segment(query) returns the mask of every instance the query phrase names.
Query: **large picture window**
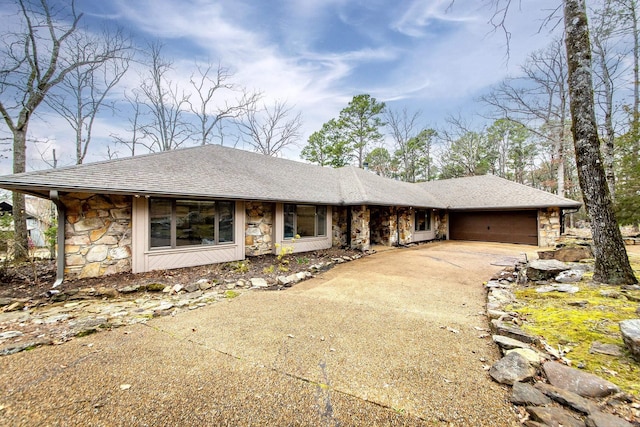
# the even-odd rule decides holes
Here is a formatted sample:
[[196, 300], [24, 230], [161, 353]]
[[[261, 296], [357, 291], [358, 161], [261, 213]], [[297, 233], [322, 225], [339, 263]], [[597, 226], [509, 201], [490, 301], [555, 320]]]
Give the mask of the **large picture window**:
[[291, 239], [298, 234], [301, 238], [308, 237], [326, 236], [326, 220], [327, 210], [326, 206], [304, 205], [284, 204], [284, 239]]
[[431, 211], [424, 209], [417, 209], [415, 213], [415, 231], [431, 231]]
[[204, 245], [213, 245], [233, 242], [234, 238], [233, 233], [234, 203], [225, 201], [179, 200], [153, 198], [149, 200], [150, 223], [150, 248], [171, 248]]

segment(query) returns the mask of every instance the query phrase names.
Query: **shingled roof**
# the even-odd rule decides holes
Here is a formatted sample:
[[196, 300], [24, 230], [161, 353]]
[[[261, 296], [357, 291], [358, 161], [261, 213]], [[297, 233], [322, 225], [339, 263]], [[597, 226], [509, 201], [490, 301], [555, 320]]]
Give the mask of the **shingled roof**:
[[565, 208], [580, 208], [581, 203], [499, 177], [491, 175], [484, 175], [427, 182], [417, 184], [448, 208], [458, 210], [522, 209], [533, 208], [560, 207]]
[[47, 197], [50, 190], [69, 192], [89, 192], [103, 194], [120, 194], [273, 201], [343, 205], [354, 205], [358, 204], [462, 209], [531, 208], [556, 206], [570, 208], [579, 207], [580, 203], [493, 176], [482, 176], [415, 184], [402, 182], [380, 177], [370, 172], [351, 166], [335, 169], [272, 157], [217, 145], [206, 145], [197, 147], [76, 166], [4, 176], [0, 177], [0, 187]]

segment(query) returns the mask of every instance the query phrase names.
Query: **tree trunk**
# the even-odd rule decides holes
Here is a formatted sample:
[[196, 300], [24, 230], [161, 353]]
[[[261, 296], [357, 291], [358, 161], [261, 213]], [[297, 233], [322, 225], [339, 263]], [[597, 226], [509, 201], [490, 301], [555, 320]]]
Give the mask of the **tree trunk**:
[[[22, 261], [27, 259], [28, 253], [28, 235], [26, 221], [26, 217], [25, 198], [23, 193], [13, 192], [13, 205], [12, 212], [14, 224], [14, 257], [16, 261]], [[14, 139], [13, 148], [13, 173], [21, 173], [26, 171], [26, 141], [27, 127], [25, 125], [20, 128], [14, 129], [13, 134]]]
[[564, 14], [566, 37], [565, 41], [566, 45], [569, 76], [570, 109], [573, 122], [572, 127], [579, 181], [590, 220], [593, 235], [595, 260], [594, 280], [610, 284], [629, 284], [637, 282], [630, 265], [622, 237], [615, 216], [602, 162], [596, 124], [591, 71], [591, 52], [588, 29], [585, 0], [564, 0]]

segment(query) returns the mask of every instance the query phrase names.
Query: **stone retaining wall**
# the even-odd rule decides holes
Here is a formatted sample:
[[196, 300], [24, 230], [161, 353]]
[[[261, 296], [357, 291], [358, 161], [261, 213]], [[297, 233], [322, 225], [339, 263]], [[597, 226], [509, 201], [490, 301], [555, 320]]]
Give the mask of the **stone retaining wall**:
[[273, 253], [273, 237], [274, 215], [275, 207], [273, 203], [265, 202], [246, 202], [245, 206], [246, 212], [245, 237], [245, 252], [246, 256], [255, 256]]
[[131, 271], [131, 222], [132, 200], [130, 196], [107, 195], [100, 195], [81, 193], [70, 193], [59, 197], [66, 207], [65, 232], [65, 276], [71, 278], [97, 277], [103, 275]]
[[545, 210], [539, 210], [539, 240], [538, 245], [542, 247], [547, 247], [554, 246], [560, 237], [561, 233], [560, 208], [549, 208]]

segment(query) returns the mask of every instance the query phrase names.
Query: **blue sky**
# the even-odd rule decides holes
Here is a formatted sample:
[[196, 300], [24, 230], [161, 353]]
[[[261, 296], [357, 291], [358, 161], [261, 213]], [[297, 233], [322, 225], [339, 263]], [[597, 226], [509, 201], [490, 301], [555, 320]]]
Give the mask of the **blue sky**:
[[[150, 41], [160, 41], [165, 44], [164, 54], [175, 62], [175, 82], [187, 84], [196, 60], [218, 62], [234, 71], [233, 81], [240, 85], [263, 91], [266, 100], [285, 100], [301, 112], [304, 121], [302, 147], [310, 134], [339, 113], [356, 94], [367, 93], [395, 109], [421, 110], [424, 126], [439, 127], [450, 114], [470, 117], [483, 107], [474, 100], [509, 74], [517, 74], [519, 66], [533, 50], [542, 48], [550, 41], [549, 29], [538, 30], [543, 18], [558, 4], [557, 0], [524, 0], [511, 14], [507, 23], [511, 32], [510, 55], [507, 60], [504, 34], [494, 33], [488, 22], [494, 12], [484, 1], [472, 0], [424, 0], [111, 0], [107, 1], [77, 0], [77, 9], [85, 14], [85, 23], [91, 28], [117, 24], [132, 34], [135, 43], [142, 47]], [[63, 142], [72, 135], [62, 120], [41, 110], [41, 114], [31, 127], [32, 137], [48, 138], [56, 144], [62, 163], [73, 163], [71, 144]], [[104, 115], [95, 128], [95, 143], [87, 160], [94, 161], [105, 159], [105, 145], [111, 142], [110, 133], [117, 133], [125, 124], [121, 118]], [[135, 66], [125, 79], [120, 89], [135, 87], [140, 79]], [[39, 168], [38, 153], [30, 149], [30, 167]], [[10, 173], [8, 160], [0, 162], [0, 173]], [[286, 157], [297, 159], [299, 148], [284, 153]], [[0, 0], [0, 13], [10, 7], [10, 1]]]

